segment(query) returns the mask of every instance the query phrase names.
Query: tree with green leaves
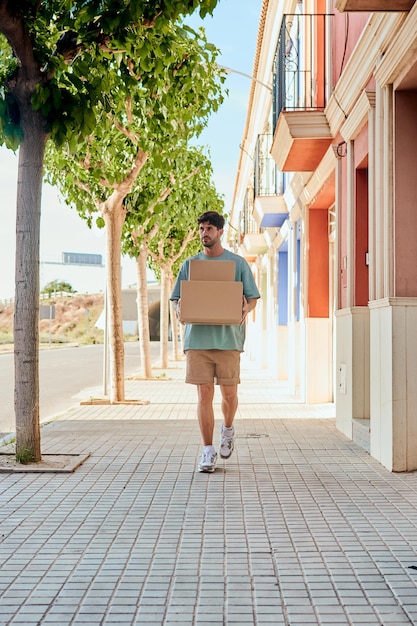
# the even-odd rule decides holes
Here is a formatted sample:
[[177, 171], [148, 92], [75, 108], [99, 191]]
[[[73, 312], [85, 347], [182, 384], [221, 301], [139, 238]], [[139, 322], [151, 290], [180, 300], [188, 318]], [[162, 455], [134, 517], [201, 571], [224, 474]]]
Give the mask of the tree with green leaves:
[[[121, 275], [121, 233], [128, 209], [125, 202], [126, 196], [135, 192], [136, 188], [151, 185], [157, 172], [164, 169], [167, 159], [173, 161], [181, 159], [184, 142], [198, 135], [204, 127], [211, 112], [217, 109], [223, 98], [221, 78], [215, 60], [218, 51], [205, 40], [204, 30], [197, 33], [184, 26], [173, 24], [165, 27], [163, 32], [146, 32], [147, 37], [152, 39], [152, 53], [147, 65], [149, 73], [145, 74], [137, 62], [130, 59], [124, 70], [127, 76], [120, 82], [121, 62], [114, 68], [112, 87], [108, 94], [105, 106], [96, 106], [96, 126], [85, 143], [70, 157], [70, 150], [65, 145], [57, 149], [51, 143], [46, 153], [46, 165], [50, 182], [58, 187], [68, 203], [75, 205], [79, 214], [91, 223], [94, 218], [99, 225], [105, 226], [107, 241], [107, 285], [109, 320], [111, 387], [110, 401], [124, 401], [124, 343], [122, 322]], [[158, 64], [158, 54], [164, 54], [164, 64]]]
[[58, 293], [67, 293], [72, 294], [76, 293], [72, 286], [68, 282], [64, 281], [60, 281], [56, 279], [56, 280], [51, 281], [44, 286], [41, 293], [50, 296], [54, 295]]
[[[139, 336], [142, 372], [144, 377], [148, 378], [152, 377], [149, 324], [149, 308], [147, 284], [147, 270], [150, 252], [149, 247], [154, 237], [159, 241], [166, 237], [165, 224], [172, 219], [167, 214], [167, 199], [174, 191], [179, 190], [185, 185], [193, 184], [193, 178], [208, 164], [207, 171], [211, 171], [211, 165], [203, 154], [200, 148], [188, 148], [184, 142], [181, 154], [177, 149], [175, 159], [168, 152], [163, 162], [164, 167], [154, 168], [152, 163], [149, 159], [146, 166], [151, 172], [151, 176], [145, 178], [148, 182], [143, 186], [139, 185], [135, 192], [126, 198], [125, 205], [127, 209], [127, 215], [122, 233], [122, 251], [136, 259], [137, 269], [137, 301]], [[187, 235], [187, 240], [182, 243], [184, 248], [195, 234], [192, 229]]]
[[[129, 211], [124, 228], [123, 249], [130, 255], [136, 257], [138, 268], [138, 275], [146, 276], [146, 264], [151, 267], [161, 283], [160, 312], [160, 331], [161, 367], [168, 367], [169, 298], [172, 286], [173, 273], [183, 259], [199, 249], [197, 217], [206, 210], [222, 210], [223, 203], [214, 186], [212, 179], [212, 164], [201, 148], [195, 146], [185, 148], [180, 158], [168, 161], [165, 165], [169, 168], [169, 183], [162, 189], [162, 179], [159, 184], [160, 193], [156, 200], [150, 198], [150, 189], [144, 189], [140, 195], [134, 196], [135, 205]], [[142, 285], [138, 292], [139, 314], [139, 323], [146, 327], [146, 295]], [[145, 339], [141, 348], [141, 358], [150, 363], [150, 352], [147, 348]], [[129, 206], [133, 198], [128, 198]], [[174, 339], [177, 334], [174, 328]]]
[[[95, 130], [97, 122], [109, 109], [117, 74], [121, 91], [124, 85], [126, 100], [132, 80], [145, 84], [164, 71], [166, 62], [174, 72], [172, 52], [162, 38], [160, 46], [150, 33], [164, 33], [179, 16], [189, 14], [198, 8], [202, 17], [215, 9], [218, 0], [139, 0], [135, 2], [107, 0], [0, 0], [0, 141], [13, 150], [19, 149], [17, 201], [16, 208], [16, 278], [14, 326], [15, 370], [16, 457], [20, 462], [41, 461], [39, 417], [38, 328], [39, 298], [39, 249], [41, 194], [45, 147], [49, 138], [57, 145], [66, 145], [70, 155]], [[185, 57], [176, 70], [184, 73]], [[139, 155], [131, 169], [140, 167]], [[145, 105], [143, 123], [150, 108]], [[197, 74], [196, 89], [201, 87]]]

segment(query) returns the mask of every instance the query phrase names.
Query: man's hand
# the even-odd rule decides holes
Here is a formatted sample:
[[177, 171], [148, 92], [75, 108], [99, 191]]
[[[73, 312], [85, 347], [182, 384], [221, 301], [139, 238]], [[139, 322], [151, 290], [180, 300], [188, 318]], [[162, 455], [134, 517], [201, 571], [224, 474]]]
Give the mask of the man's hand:
[[242, 299], [242, 318], [240, 324], [241, 325], [243, 324], [246, 318], [248, 313], [249, 313], [249, 309], [248, 302], [245, 296], [243, 294]]
[[177, 318], [179, 322], [183, 325], [185, 325], [185, 322], [182, 322], [180, 318], [180, 313], [181, 315], [180, 308], [180, 299], [176, 301], [174, 301], [173, 300], [176, 311]]
[[253, 310], [256, 306], [257, 300], [256, 298], [253, 298], [248, 301], [244, 295], [242, 297], [242, 319], [240, 323], [241, 326], [244, 322], [249, 312]]

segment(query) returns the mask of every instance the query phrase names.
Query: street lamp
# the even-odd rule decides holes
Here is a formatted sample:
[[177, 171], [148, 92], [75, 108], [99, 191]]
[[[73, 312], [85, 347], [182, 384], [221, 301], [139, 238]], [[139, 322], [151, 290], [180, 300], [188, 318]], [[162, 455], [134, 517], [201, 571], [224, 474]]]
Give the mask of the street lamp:
[[235, 69], [230, 68], [226, 66], [221, 65], [217, 65], [219, 69], [225, 70], [227, 74], [231, 74], [233, 73], [241, 75], [254, 81], [267, 89], [272, 93], [272, 85], [263, 82], [251, 75], [240, 71]]

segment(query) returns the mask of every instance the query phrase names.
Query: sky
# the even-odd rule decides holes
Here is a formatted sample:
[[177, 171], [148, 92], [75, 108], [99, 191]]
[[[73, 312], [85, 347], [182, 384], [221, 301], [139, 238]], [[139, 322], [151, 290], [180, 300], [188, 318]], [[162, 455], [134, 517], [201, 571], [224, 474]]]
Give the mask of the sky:
[[[211, 116], [207, 127], [196, 143], [208, 147], [214, 171], [213, 179], [218, 192], [224, 196], [226, 212], [230, 211], [239, 157], [240, 145], [243, 134], [251, 83], [250, 78], [231, 72], [227, 77], [225, 85], [229, 93], [219, 111]], [[212, 15], [203, 21], [196, 15], [186, 20], [195, 28], [201, 25], [205, 28], [208, 41], [214, 44], [220, 51], [217, 63], [252, 76], [257, 36], [262, 0], [220, 0]], [[44, 285], [42, 281], [42, 267], [52, 262], [60, 263], [63, 252], [93, 253], [105, 255], [105, 236], [103, 231], [89, 229], [72, 207], [66, 205], [60, 197], [56, 189], [44, 183], [42, 194], [40, 248], [41, 272], [41, 290]], [[0, 187], [1, 191], [0, 214], [0, 302], [14, 297], [16, 188], [17, 184], [17, 154], [0, 146]], [[135, 261], [124, 256], [122, 264], [122, 287], [127, 288], [136, 282]], [[57, 279], [62, 281], [57, 268]]]

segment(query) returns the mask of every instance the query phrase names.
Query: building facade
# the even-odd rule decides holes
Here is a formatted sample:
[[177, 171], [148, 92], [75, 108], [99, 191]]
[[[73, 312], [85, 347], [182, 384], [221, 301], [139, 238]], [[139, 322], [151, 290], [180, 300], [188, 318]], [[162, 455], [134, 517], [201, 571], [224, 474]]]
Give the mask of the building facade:
[[290, 393], [308, 403], [335, 402], [337, 427], [348, 437], [358, 442], [391, 471], [417, 470], [417, 405], [413, 383], [417, 373], [417, 192], [416, 159], [413, 140], [417, 132], [417, 4], [410, 0], [302, 0], [264, 0], [262, 5], [247, 118], [244, 129], [230, 221], [229, 242], [253, 264], [263, 296], [252, 332], [260, 333], [262, 340], [248, 344], [253, 358], [287, 384]]

